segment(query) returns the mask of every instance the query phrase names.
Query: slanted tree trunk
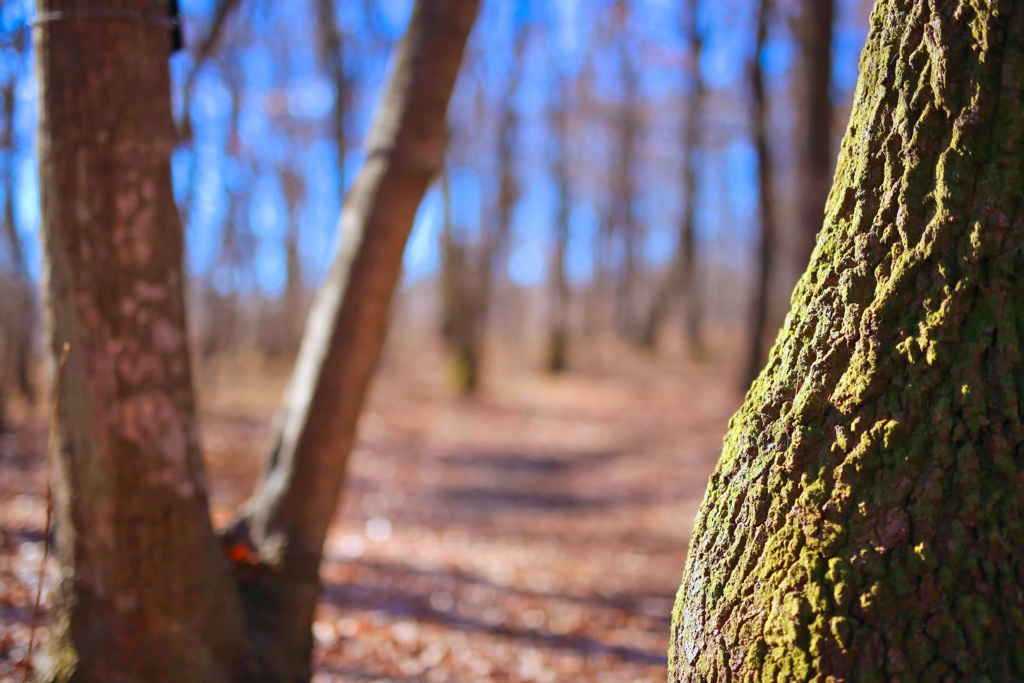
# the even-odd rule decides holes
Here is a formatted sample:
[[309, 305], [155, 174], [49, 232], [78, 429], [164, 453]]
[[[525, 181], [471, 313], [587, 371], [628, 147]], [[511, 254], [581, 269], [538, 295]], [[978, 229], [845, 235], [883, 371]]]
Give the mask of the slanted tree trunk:
[[308, 679], [312, 644], [310, 625], [320, 589], [319, 568], [325, 536], [338, 502], [359, 415], [383, 344], [391, 300], [399, 279], [404, 248], [418, 207], [428, 186], [442, 169], [446, 145], [445, 114], [467, 38], [478, 8], [477, 0], [421, 0], [415, 4], [407, 33], [397, 50], [390, 77], [366, 144], [367, 160], [348, 195], [341, 216], [341, 245], [336, 259], [314, 301], [291, 383], [285, 398], [267, 471], [228, 538], [251, 543], [267, 566], [274, 603], [261, 605], [259, 629], [267, 656], [284, 680]]
[[1019, 344], [1024, 331], [1024, 202], [1024, 1], [983, 3], [878, 0], [861, 63], [860, 82], [818, 245], [792, 299], [793, 307], [766, 366], [730, 425], [722, 456], [697, 520], [674, 615], [670, 651], [670, 680], [1024, 681], [1024, 500], [1019, 493], [1024, 485], [1024, 361]]
[[804, 0], [801, 34], [805, 78], [802, 86], [803, 120], [806, 125], [804, 129], [802, 174], [800, 188], [802, 200], [801, 211], [801, 226], [798, 242], [797, 262], [801, 270], [809, 259], [822, 223], [822, 217], [830, 184], [833, 159], [831, 137], [833, 110], [830, 89], [831, 84], [833, 27], [835, 9], [833, 0]]
[[[92, 683], [301, 681], [310, 679], [311, 621], [319, 590], [318, 569], [324, 537], [336, 505], [358, 414], [379, 353], [405, 244], [417, 206], [443, 155], [445, 114], [466, 39], [478, 9], [476, 0], [417, 1], [369, 140], [368, 160], [344, 209], [342, 246], [310, 321], [267, 474], [238, 523], [223, 540], [216, 537], [210, 523], [191, 382], [182, 287], [182, 237], [171, 190], [170, 156], [175, 140], [167, 65], [169, 40], [163, 27], [145, 22], [64, 18], [40, 22], [35, 31], [40, 110], [39, 155], [49, 339], [55, 357], [67, 341], [72, 349], [61, 389], [55, 494], [60, 585], [52, 612], [49, 680]], [[153, 0], [118, 0], [117, 9], [134, 14], [159, 16], [166, 6]], [[77, 0], [39, 0], [38, 15], [72, 13], [86, 6]]]
[[[136, 22], [67, 19], [41, 23], [34, 31], [40, 110], [38, 141], [45, 287], [51, 354], [58, 357], [66, 341], [72, 348], [61, 390], [57, 441], [56, 548], [61, 576], [51, 620], [50, 680], [150, 682], [231, 681], [243, 654], [243, 626], [237, 589], [211, 527], [192, 388], [183, 299], [182, 234], [172, 192], [169, 158], [175, 144], [168, 66], [170, 39], [165, 28]], [[149, 0], [119, 0], [118, 9], [145, 15], [166, 12], [166, 4]], [[38, 0], [37, 14], [73, 12], [91, 4], [70, 0]]]
[[758, 21], [756, 46], [751, 68], [751, 86], [753, 105], [752, 113], [756, 153], [758, 162], [759, 214], [759, 230], [755, 264], [756, 272], [752, 302], [745, 370], [741, 382], [744, 389], [752, 382], [763, 365], [765, 356], [765, 336], [769, 311], [771, 283], [774, 266], [775, 234], [774, 200], [771, 161], [769, 145], [770, 125], [764, 83], [764, 74], [761, 57], [766, 41], [771, 0], [761, 0]]

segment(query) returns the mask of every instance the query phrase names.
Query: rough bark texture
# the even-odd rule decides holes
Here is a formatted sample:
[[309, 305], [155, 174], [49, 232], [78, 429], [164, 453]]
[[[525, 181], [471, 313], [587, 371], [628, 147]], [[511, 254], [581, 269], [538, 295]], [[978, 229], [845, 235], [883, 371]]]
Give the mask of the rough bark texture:
[[[45, 288], [50, 348], [55, 358], [66, 341], [72, 349], [61, 391], [57, 454], [56, 516], [59, 587], [51, 619], [50, 679], [89, 682], [228, 681], [242, 653], [242, 630], [237, 592], [210, 524], [193, 398], [183, 301], [182, 234], [173, 198], [169, 160], [176, 136], [171, 118], [167, 27], [116, 19], [68, 18], [43, 23], [34, 30], [40, 103], [39, 156]], [[110, 0], [105, 8], [163, 18], [168, 7], [160, 0]], [[86, 0], [39, 0], [37, 13], [81, 11], [95, 7]]]
[[722, 457], [699, 515], [674, 616], [669, 676], [672, 681], [1001, 681], [1024, 680], [1024, 497], [1024, 427], [1022, 423], [1024, 306], [1024, 1], [879, 0], [873, 13], [853, 114], [843, 145], [821, 237], [770, 359], [729, 428]]
[[445, 116], [467, 38], [479, 7], [476, 0], [420, 0], [414, 7], [406, 35], [397, 50], [388, 83], [367, 142], [367, 160], [347, 198], [341, 216], [340, 250], [313, 304], [290, 387], [287, 393], [268, 469], [241, 519], [228, 533], [229, 540], [253, 543], [268, 573], [247, 594], [252, 635], [283, 680], [305, 680], [310, 676], [311, 623], [320, 589], [319, 567], [324, 539], [338, 501], [360, 411], [383, 344], [391, 300], [399, 278], [405, 244], [422, 197], [443, 164], [446, 143]]

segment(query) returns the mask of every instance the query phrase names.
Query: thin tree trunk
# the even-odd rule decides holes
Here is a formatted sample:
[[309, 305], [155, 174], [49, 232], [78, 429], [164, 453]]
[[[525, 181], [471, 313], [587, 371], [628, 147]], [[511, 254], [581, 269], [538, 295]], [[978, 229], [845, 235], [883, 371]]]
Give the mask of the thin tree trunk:
[[756, 269], [745, 370], [742, 382], [744, 390], [754, 380], [762, 367], [765, 359], [765, 342], [771, 283], [774, 266], [775, 236], [774, 201], [769, 143], [770, 127], [764, 85], [764, 76], [761, 57], [766, 40], [771, 0], [761, 0], [758, 22], [755, 54], [751, 66], [751, 82], [755, 144], [758, 164], [759, 212], [759, 235], [755, 265]]
[[802, 226], [798, 242], [799, 246], [797, 261], [801, 270], [809, 260], [820, 228], [831, 179], [833, 159], [831, 140], [831, 130], [833, 111], [830, 91], [832, 64], [831, 54], [834, 18], [834, 0], [804, 0], [803, 48], [806, 77], [803, 87], [805, 132], [802, 187]]
[[367, 143], [367, 160], [345, 202], [341, 218], [342, 241], [339, 252], [314, 302], [290, 387], [286, 395], [277, 436], [265, 475], [228, 538], [250, 541], [268, 566], [275, 602], [263, 609], [260, 626], [267, 655], [284, 680], [308, 679], [312, 644], [310, 625], [320, 590], [319, 567], [326, 533], [337, 505], [358, 418], [383, 344], [391, 300], [399, 278], [404, 248], [422, 195], [442, 167], [446, 145], [445, 114], [467, 38], [478, 9], [476, 0], [420, 0], [415, 4], [407, 33], [400, 46]]
[[565, 79], [560, 76], [556, 80], [556, 90], [553, 117], [553, 132], [556, 139], [556, 149], [552, 171], [557, 188], [558, 204], [554, 233], [555, 250], [550, 283], [551, 299], [547, 369], [551, 374], [558, 374], [567, 370], [569, 336], [568, 332], [570, 291], [567, 275], [567, 261], [570, 230], [571, 193], [570, 184], [568, 106]]
[[336, 146], [336, 161], [338, 172], [338, 197], [345, 197], [346, 181], [346, 160], [348, 145], [346, 122], [351, 100], [351, 84], [346, 71], [346, 60], [344, 35], [337, 22], [336, 0], [317, 0], [317, 13], [318, 45], [321, 59], [324, 65], [335, 92], [335, 100], [332, 108], [330, 124], [332, 138]]
[[[240, 250], [239, 218], [248, 202], [248, 187], [240, 191], [235, 183], [226, 183], [224, 188], [227, 206], [220, 232], [219, 253], [206, 280], [205, 303], [205, 324], [200, 340], [200, 355], [204, 360], [237, 345], [238, 301], [238, 271], [244, 259]], [[246, 163], [241, 159], [240, 124], [242, 89], [242, 72], [234, 59], [227, 59], [221, 66], [230, 97], [230, 103], [224, 155], [234, 158], [239, 167]], [[215, 277], [218, 270], [226, 270], [232, 274], [231, 290], [227, 296], [221, 293], [215, 285]]]
[[684, 126], [684, 150], [685, 158], [682, 184], [686, 203], [680, 237], [680, 291], [685, 299], [684, 335], [692, 357], [701, 358], [704, 350], [701, 334], [703, 312], [699, 280], [697, 274], [696, 241], [695, 236], [697, 204], [697, 178], [699, 163], [698, 147], [700, 140], [700, 127], [705, 88], [703, 75], [700, 68], [703, 49], [703, 39], [698, 20], [698, 0], [689, 0], [690, 11], [689, 40], [691, 48], [693, 89], [688, 113]]
[[700, 68], [700, 61], [703, 47], [702, 38], [697, 19], [697, 0], [687, 0], [688, 10], [687, 40], [690, 52], [690, 76], [693, 88], [688, 99], [682, 127], [682, 142], [684, 160], [682, 172], [682, 184], [685, 203], [680, 225], [678, 244], [674, 258], [665, 275], [657, 285], [648, 312], [641, 338], [641, 346], [652, 352], [656, 351], [660, 329], [678, 293], [686, 302], [683, 330], [692, 358], [700, 358], [703, 354], [703, 347], [700, 334], [702, 311], [696, 268], [696, 245], [695, 234], [696, 212], [696, 180], [698, 168], [697, 146], [700, 140], [700, 116], [704, 93], [704, 83]]
[[1024, 681], [1024, 498], [1019, 494], [1024, 484], [1024, 364], [1019, 341], [1024, 333], [1024, 202], [1024, 1], [991, 3], [878, 0], [861, 63], [860, 83], [841, 153], [818, 248], [792, 299], [793, 306], [765, 369], [731, 423], [724, 450], [696, 523], [670, 638], [670, 680]]
[[642, 258], [643, 232], [635, 216], [636, 186], [635, 180], [637, 147], [639, 132], [639, 78], [628, 38], [631, 0], [616, 0], [615, 9], [617, 21], [619, 22], [618, 50], [623, 96], [616, 123], [618, 150], [613, 173], [613, 228], [619, 230], [622, 239], [623, 255], [617, 284], [616, 299], [618, 331], [621, 337], [631, 342], [638, 342], [640, 335], [640, 319], [637, 300]]
[[32, 346], [36, 323], [36, 311], [32, 280], [21, 239], [17, 230], [15, 211], [16, 183], [15, 132], [14, 128], [17, 78], [13, 73], [0, 91], [0, 104], [2, 110], [5, 147], [3, 225], [9, 252], [14, 268], [16, 294], [12, 303], [15, 310], [14, 323], [7, 333], [11, 350], [9, 361], [13, 368], [0, 368], [0, 373], [7, 369], [13, 372], [16, 388], [23, 398], [30, 403], [35, 401], [35, 393], [29, 374], [32, 357]]
[[299, 250], [299, 206], [305, 193], [304, 178], [294, 169], [289, 167], [282, 170], [281, 179], [285, 201], [288, 226], [284, 244], [286, 273], [284, 304], [280, 319], [283, 334], [279, 340], [281, 346], [276, 350], [292, 353], [297, 347], [302, 331], [302, 324], [304, 317], [302, 268]]
[[[452, 340], [454, 347], [458, 388], [463, 395], [473, 394], [479, 389], [480, 367], [484, 357], [487, 329], [493, 302], [494, 279], [507, 255], [507, 250], [512, 228], [512, 216], [519, 194], [519, 185], [516, 175], [516, 147], [519, 129], [519, 117], [515, 102], [523, 71], [520, 67], [524, 56], [528, 33], [522, 18], [517, 16], [513, 27], [514, 37], [512, 58], [516, 68], [512, 69], [505, 85], [498, 129], [498, 157], [499, 177], [495, 219], [491, 220], [485, 215], [481, 215], [479, 245], [475, 259], [468, 243], [459, 245], [462, 266], [457, 282], [461, 290], [457, 297], [458, 309], [451, 312], [459, 323], [453, 329], [457, 334]], [[477, 97], [477, 117], [487, 117], [482, 84]]]
[[[139, 22], [53, 19], [34, 28], [40, 110], [38, 140], [45, 284], [51, 354], [58, 357], [65, 342], [72, 348], [61, 390], [57, 440], [56, 527], [60, 581], [51, 618], [50, 680], [150, 682], [232, 681], [243, 655], [242, 623], [236, 586], [211, 527], [192, 390], [183, 298], [182, 235], [172, 191], [169, 158], [175, 142], [168, 67], [170, 41], [164, 28]], [[38, 0], [37, 15], [78, 11], [89, 4], [72, 0]], [[117, 9], [142, 15], [158, 13], [166, 6], [147, 0], [118, 0]]]

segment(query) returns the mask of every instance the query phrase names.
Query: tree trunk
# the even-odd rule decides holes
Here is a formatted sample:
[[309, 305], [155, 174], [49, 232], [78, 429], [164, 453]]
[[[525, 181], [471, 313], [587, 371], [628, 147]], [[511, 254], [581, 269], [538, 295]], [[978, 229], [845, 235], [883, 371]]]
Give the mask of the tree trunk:
[[[519, 115], [515, 103], [523, 72], [522, 65], [528, 34], [523, 19], [517, 15], [514, 21], [513, 62], [517, 66], [512, 70], [505, 84], [498, 124], [498, 160], [499, 174], [495, 221], [481, 214], [478, 248], [475, 252], [467, 242], [456, 244], [461, 261], [453, 283], [460, 289], [450, 301], [457, 306], [448, 312], [457, 324], [451, 329], [456, 335], [450, 339], [455, 357], [458, 390], [464, 395], [474, 394], [479, 388], [480, 368], [484, 355], [487, 328], [492, 304], [495, 275], [506, 257], [512, 226], [512, 214], [519, 196], [519, 185], [516, 175], [516, 147], [519, 131]], [[487, 117], [484, 87], [480, 82], [476, 100], [478, 118]], [[449, 236], [455, 236], [454, 231], [449, 231]]]
[[570, 233], [570, 222], [571, 200], [569, 150], [571, 145], [568, 118], [569, 111], [565, 78], [560, 75], [555, 79], [556, 89], [553, 116], [553, 131], [556, 147], [552, 171], [557, 189], [557, 207], [554, 236], [555, 249], [550, 278], [551, 296], [548, 355], [546, 366], [549, 373], [558, 374], [566, 371], [568, 360], [568, 341], [570, 288], [567, 277], [567, 262]]
[[702, 312], [696, 269], [696, 242], [695, 238], [696, 208], [697, 147], [700, 140], [700, 116], [704, 93], [704, 82], [700, 66], [703, 43], [697, 16], [698, 0], [686, 0], [688, 11], [687, 39], [690, 55], [690, 77], [692, 81], [692, 90], [687, 100], [682, 129], [683, 165], [681, 182], [685, 204], [680, 224], [679, 239], [675, 255], [667, 273], [655, 290], [642, 333], [641, 345], [652, 352], [656, 351], [660, 329], [678, 293], [686, 302], [683, 331], [691, 356], [697, 359], [704, 354], [700, 331]]
[[[193, 396], [183, 300], [182, 234], [172, 192], [169, 158], [175, 142], [168, 67], [170, 39], [163, 27], [138, 22], [68, 18], [41, 22], [34, 30], [40, 109], [38, 140], [45, 284], [51, 353], [57, 357], [66, 341], [73, 347], [61, 389], [57, 441], [56, 538], [60, 580], [51, 622], [50, 677], [57, 681], [230, 681], [242, 657], [243, 640], [238, 595], [210, 523]], [[120, 0], [111, 6], [140, 15], [162, 15], [166, 4], [150, 0]], [[38, 0], [37, 15], [81, 11], [92, 4], [73, 0]]]
[[674, 614], [670, 653], [670, 681], [778, 680], [927, 681], [1024, 680], [1024, 497], [1024, 426], [1019, 408], [1024, 398], [1024, 366], [1019, 341], [1024, 333], [1024, 203], [1024, 1], [970, 3], [878, 0], [861, 63], [861, 77], [818, 247], [793, 297], [792, 310], [765, 368], [734, 418], [693, 534], [687, 567]]
[[[301, 174], [289, 165], [280, 172], [286, 209], [287, 227], [284, 247], [285, 255], [286, 277], [283, 304], [279, 319], [282, 334], [277, 340], [280, 345], [277, 350], [290, 354], [296, 351], [302, 332], [304, 305], [303, 301], [305, 288], [303, 283], [301, 259], [299, 249], [300, 206], [305, 194], [305, 182]], [[288, 163], [301, 163], [296, 161]]]
[[346, 185], [346, 170], [345, 166], [348, 144], [346, 124], [351, 98], [351, 84], [347, 74], [344, 33], [337, 22], [336, 0], [317, 0], [316, 4], [319, 52], [334, 90], [335, 98], [330, 120], [331, 136], [336, 146], [339, 197], [344, 197]]
[[637, 146], [640, 129], [639, 77], [629, 39], [631, 0], [616, 0], [614, 9], [618, 28], [618, 56], [623, 99], [616, 116], [615, 131], [618, 147], [612, 174], [612, 211], [613, 229], [618, 230], [622, 240], [622, 254], [616, 292], [617, 326], [620, 337], [632, 343], [638, 343], [641, 336], [641, 321], [637, 301], [642, 262], [643, 231], [636, 217], [636, 168]]
[[700, 68], [703, 49], [703, 39], [698, 20], [698, 0], [689, 0], [690, 10], [689, 39], [692, 55], [692, 67], [693, 90], [684, 130], [684, 145], [683, 190], [686, 203], [680, 238], [680, 291], [685, 300], [684, 335], [692, 357], [701, 358], [704, 350], [701, 334], [701, 326], [703, 314], [700, 287], [697, 274], [696, 241], [695, 237], [697, 202], [698, 147], [700, 140], [700, 127], [705, 87], [703, 75]]
[[326, 533], [336, 508], [359, 415], [383, 344], [391, 300], [399, 278], [405, 244], [423, 194], [442, 167], [445, 150], [445, 114], [466, 41], [478, 8], [477, 0], [420, 0], [414, 7], [407, 34], [399, 46], [388, 83], [367, 142], [367, 160], [345, 202], [341, 218], [342, 241], [339, 252], [313, 304], [266, 473], [228, 538], [251, 543], [268, 567], [267, 586], [274, 600], [260, 604], [258, 629], [265, 653], [285, 681], [309, 678], [312, 641], [310, 626], [320, 589], [318, 570]]
[[[8, 338], [5, 345], [9, 347], [8, 358], [8, 367], [0, 367], [0, 382], [4, 379], [2, 375], [11, 374], [18, 391], [25, 400], [31, 403], [35, 401], [35, 393], [29, 374], [36, 321], [36, 304], [33, 294], [33, 284], [23, 246], [17, 228], [15, 214], [16, 178], [15, 127], [15, 89], [18, 83], [18, 77], [13, 73], [0, 89], [0, 106], [3, 119], [4, 165], [4, 202], [2, 220], [10, 257], [14, 270], [14, 295], [9, 303], [12, 307], [12, 325], [4, 333]], [[0, 406], [0, 423], [3, 415]]]
[[803, 83], [804, 141], [801, 190], [802, 200], [802, 225], [798, 241], [797, 262], [802, 269], [809, 259], [822, 223], [822, 217], [829, 188], [833, 159], [831, 137], [833, 108], [830, 93], [832, 62], [831, 54], [834, 18], [834, 0], [803, 0], [804, 23], [802, 27], [803, 59], [806, 76]]
[[769, 146], [770, 124], [764, 85], [764, 75], [761, 57], [766, 40], [771, 0], [761, 0], [759, 13], [755, 54], [751, 67], [755, 146], [758, 160], [759, 214], [759, 231], [756, 258], [756, 276], [752, 303], [745, 371], [741, 383], [744, 390], [755, 379], [764, 362], [765, 354], [765, 344], [764, 340], [767, 324], [771, 283], [774, 266], [775, 234], [774, 201], [771, 160]]
[[[311, 621], [319, 591], [318, 570], [322, 544], [336, 504], [360, 406], [381, 347], [388, 309], [416, 208], [443, 155], [444, 114], [477, 5], [474, 0], [417, 2], [369, 142], [369, 159], [342, 214], [343, 244], [310, 321], [268, 472], [239, 523], [219, 541], [210, 525], [190, 373], [182, 284], [182, 237], [171, 190], [170, 156], [174, 143], [165, 28], [143, 22], [76, 17], [88, 4], [71, 0], [40, 0], [36, 13], [46, 17], [35, 30], [40, 109], [39, 155], [49, 339], [54, 356], [67, 341], [73, 346], [62, 386], [57, 439], [57, 555], [62, 579], [51, 615], [50, 681], [174, 682], [297, 681], [310, 679]], [[152, 0], [120, 0], [116, 11], [158, 17], [165, 6]]]

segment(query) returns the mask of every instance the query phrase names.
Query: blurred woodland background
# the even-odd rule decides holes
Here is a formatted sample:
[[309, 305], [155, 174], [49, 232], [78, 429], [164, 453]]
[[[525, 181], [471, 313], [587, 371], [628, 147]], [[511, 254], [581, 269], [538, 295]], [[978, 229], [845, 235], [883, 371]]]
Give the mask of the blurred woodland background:
[[[693, 519], [728, 419], [767, 354], [820, 226], [838, 143], [847, 120], [871, 3], [864, 0], [493, 0], [483, 5], [449, 111], [447, 166], [421, 205], [409, 246], [379, 387], [365, 416], [339, 522], [328, 544], [328, 595], [315, 631], [323, 680], [568, 680], [662, 680], [669, 615], [689, 532], [678, 520]], [[179, 144], [173, 158], [175, 189], [186, 238], [190, 327], [216, 515], [242, 499], [262, 463], [261, 446], [302, 333], [310, 300], [337, 250], [340, 203], [365, 156], [361, 146], [394, 46], [408, 22], [411, 0], [183, 0], [185, 48], [170, 61]], [[22, 657], [41, 542], [45, 377], [39, 299], [39, 204], [34, 143], [36, 115], [28, 0], [1, 0], [0, 28], [0, 493], [3, 497], [0, 658], [9, 666]]]

